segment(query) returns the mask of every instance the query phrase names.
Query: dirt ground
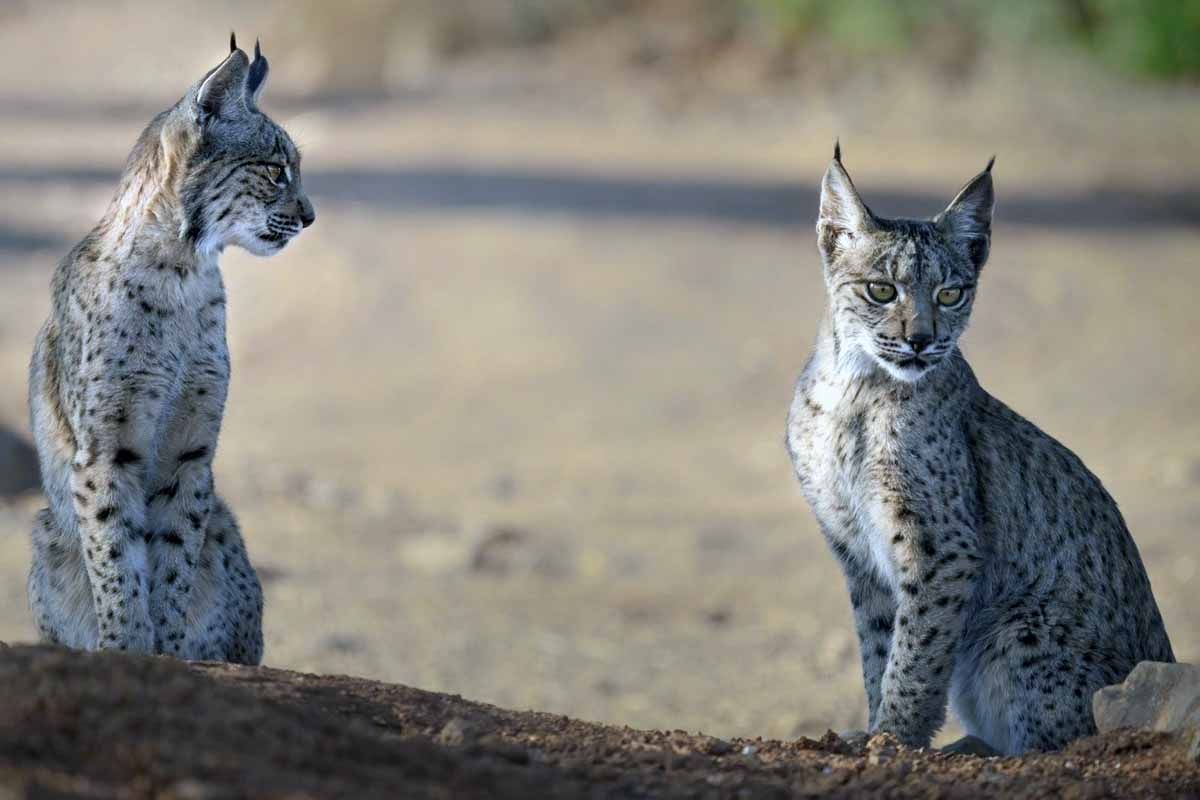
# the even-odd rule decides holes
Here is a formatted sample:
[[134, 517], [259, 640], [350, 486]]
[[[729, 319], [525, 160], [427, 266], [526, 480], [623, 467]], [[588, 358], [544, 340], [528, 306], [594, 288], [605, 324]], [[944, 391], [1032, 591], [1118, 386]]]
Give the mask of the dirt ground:
[[1200, 795], [1200, 769], [1168, 735], [1120, 731], [1078, 742], [1057, 754], [1001, 759], [908, 750], [881, 736], [854, 748], [830, 734], [816, 740], [721, 739], [675, 731], [646, 731], [581, 722], [560, 715], [509, 711], [451, 696], [352, 678], [324, 677], [260, 668], [184, 664], [167, 659], [71, 653], [47, 648], [0, 648], [0, 790], [29, 797], [96, 798], [371, 797], [519, 798], [536, 797], [944, 797], [1179, 797]]
[[[1119, 501], [1144, 558], [1179, 659], [1199, 661], [1200, 379], [1193, 355], [1200, 325], [1192, 290], [1200, 244], [1200, 108], [1195, 91], [1095, 86], [1032, 64], [949, 89], [899, 81], [673, 102], [670, 87], [620, 73], [594, 74], [562, 54], [467, 63], [417, 89], [328, 98], [304, 93], [303, 56], [263, 37], [273, 74], [262, 104], [296, 134], [319, 221], [280, 256], [264, 263], [238, 251], [225, 255], [234, 377], [217, 466], [217, 486], [239, 517], [266, 587], [267, 665], [361, 676], [600, 722], [780, 740], [863, 726], [865, 714], [854, 633], [842, 580], [795, 485], [781, 439], [792, 383], [806, 357], [824, 301], [812, 231], [819, 179], [836, 135], [859, 187], [878, 212], [933, 214], [996, 152], [997, 226], [965, 350], [985, 386], [1077, 451]], [[163, 43], [160, 19], [117, 10], [106, 39], [82, 4], [74, 17], [14, 16], [0, 30], [0, 426], [26, 432], [25, 370], [32, 339], [46, 312], [52, 266], [101, 214], [129, 146], [147, 120], [222, 55], [228, 21], [197, 20], [186, 42]], [[0, 507], [0, 640], [33, 638], [24, 592], [28, 530], [38, 497]], [[772, 746], [816, 763], [833, 755], [801, 744]]]

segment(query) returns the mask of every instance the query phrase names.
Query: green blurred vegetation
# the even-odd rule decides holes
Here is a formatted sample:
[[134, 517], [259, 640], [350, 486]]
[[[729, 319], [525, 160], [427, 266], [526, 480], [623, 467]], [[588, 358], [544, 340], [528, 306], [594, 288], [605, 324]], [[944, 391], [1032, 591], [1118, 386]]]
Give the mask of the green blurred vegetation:
[[280, 28], [295, 32], [320, 55], [328, 85], [370, 85], [388, 82], [385, 74], [399, 62], [407, 70], [425, 54], [427, 65], [492, 49], [534, 49], [566, 40], [602, 35], [613, 63], [628, 63], [693, 77], [731, 50], [746, 62], [761, 61], [763, 76], [786, 80], [849, 74], [862, 67], [889, 68], [902, 62], [927, 67], [952, 80], [968, 75], [984, 55], [1023, 58], [1032, 49], [1094, 63], [1099, 69], [1152, 80], [1193, 81], [1200, 77], [1200, 0], [340, 0], [290, 0], [279, 5]]
[[[744, 0], [751, 14], [763, 14], [780, 36], [797, 48], [816, 43], [860, 57], [883, 57], [918, 53], [928, 46], [957, 49], [964, 43], [977, 50], [993, 45], [1031, 43], [1052, 48], [1082, 50], [1101, 63], [1133, 76], [1175, 80], [1200, 78], [1200, 0], [1010, 0], [1006, 3], [987, 0]], [[938, 41], [950, 36], [958, 42]]]

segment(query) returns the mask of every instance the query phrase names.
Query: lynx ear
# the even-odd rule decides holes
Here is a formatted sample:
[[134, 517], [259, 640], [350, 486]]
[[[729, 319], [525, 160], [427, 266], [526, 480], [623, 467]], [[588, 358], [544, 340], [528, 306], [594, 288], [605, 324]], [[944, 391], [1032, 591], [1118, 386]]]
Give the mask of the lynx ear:
[[841, 161], [840, 146], [839, 142], [835, 147], [834, 156], [824, 176], [822, 183], [819, 216], [817, 224], [818, 244], [825, 262], [830, 264], [837, 255], [853, 245], [857, 239], [867, 234], [876, 227], [875, 217], [861, 199]]
[[983, 171], [966, 184], [946, 209], [933, 220], [943, 233], [965, 251], [977, 271], [983, 267], [989, 254], [992, 215], [994, 206], [994, 194], [991, 170], [995, 160], [994, 155]]
[[249, 65], [249, 60], [245, 53], [236, 47], [236, 42], [231, 34], [231, 44], [232, 50], [222, 63], [207, 74], [196, 89], [195, 108], [197, 120], [203, 125], [215, 118], [230, 117], [240, 112], [244, 107], [243, 89]]
[[260, 43], [256, 40], [254, 52], [254, 58], [249, 67], [245, 84], [245, 97], [247, 106], [252, 109], [257, 108], [257, 102], [262, 93], [269, 70], [269, 62], [261, 55]]

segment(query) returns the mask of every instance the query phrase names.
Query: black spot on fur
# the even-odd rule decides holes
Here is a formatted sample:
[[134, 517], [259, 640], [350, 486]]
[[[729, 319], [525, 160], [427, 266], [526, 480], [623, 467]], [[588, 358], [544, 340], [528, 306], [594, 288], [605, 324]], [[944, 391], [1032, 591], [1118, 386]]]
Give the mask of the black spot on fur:
[[177, 480], [170, 485], [159, 490], [152, 496], [151, 500], [161, 497], [169, 500], [175, 498], [179, 489], [179, 484]]
[[207, 455], [208, 451], [207, 447], [200, 447], [198, 448], [181, 453], [178, 460], [181, 463], [192, 461], [204, 458]]

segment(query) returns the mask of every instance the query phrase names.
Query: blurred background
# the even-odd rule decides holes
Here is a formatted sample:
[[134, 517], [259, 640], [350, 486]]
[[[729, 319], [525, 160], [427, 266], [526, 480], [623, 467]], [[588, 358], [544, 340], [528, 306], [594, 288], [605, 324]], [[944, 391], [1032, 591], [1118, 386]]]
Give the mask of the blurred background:
[[782, 737], [864, 726], [865, 710], [846, 590], [793, 479], [781, 439], [792, 386], [814, 337], [824, 298], [813, 234], [819, 178], [840, 135], [846, 164], [872, 208], [885, 215], [933, 215], [995, 153], [998, 203], [993, 251], [964, 347], [984, 386], [1074, 449], [1117, 497], [1139, 544], [1180, 659], [1199, 660], [1200, 374], [1194, 362], [1200, 328], [1194, 295], [1200, 246], [1200, 4], [1194, 0], [897, 1], [843, 0], [352, 0], [348, 2], [9, 2], [0, 5], [0, 641], [33, 638], [24, 589], [30, 520], [41, 502], [27, 448], [25, 369], [55, 263], [99, 218], [140, 128], [224, 56], [230, 28], [245, 45], [260, 36], [273, 69], [262, 104], [299, 142], [318, 223], [270, 262], [235, 251], [224, 256], [234, 373], [216, 480], [240, 519], [267, 592], [268, 665], [369, 676], [496, 703], [639, 726]]

